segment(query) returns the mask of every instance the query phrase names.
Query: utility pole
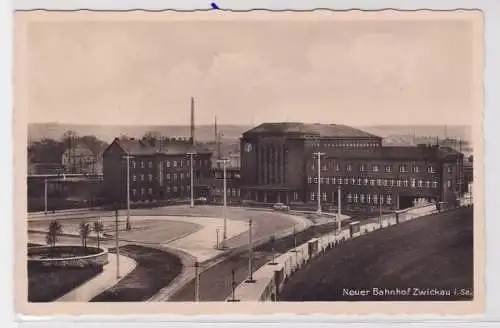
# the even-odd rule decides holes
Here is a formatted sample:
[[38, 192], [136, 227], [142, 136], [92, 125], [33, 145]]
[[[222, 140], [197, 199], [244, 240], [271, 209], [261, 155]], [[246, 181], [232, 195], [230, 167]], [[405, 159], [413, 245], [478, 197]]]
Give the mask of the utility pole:
[[232, 301], [236, 301], [235, 296], [235, 289], [236, 285], [235, 280], [235, 271], [236, 270], [232, 269], [232, 284], [231, 282], [232, 290]]
[[252, 228], [252, 219], [250, 219], [249, 222], [249, 261], [248, 263], [249, 277], [247, 281], [247, 283], [252, 283], [256, 281], [253, 278], [253, 251]]
[[227, 180], [226, 173], [227, 169], [226, 168], [227, 164], [230, 160], [225, 158], [223, 159], [217, 160], [217, 163], [222, 163], [223, 167], [223, 212], [224, 218], [222, 247], [224, 248], [228, 245], [226, 245], [227, 237]]
[[118, 226], [119, 222], [118, 217], [118, 210], [115, 210], [115, 241], [116, 245], [115, 249], [116, 257], [116, 278], [119, 279], [120, 277], [120, 268], [119, 264], [120, 260], [119, 243], [119, 230]]
[[134, 157], [127, 154], [123, 157], [126, 159], [126, 173], [127, 177], [126, 184], [127, 184], [126, 191], [127, 211], [126, 230], [131, 230], [130, 215], [130, 159]]
[[339, 234], [341, 231], [341, 187], [338, 187], [338, 193], [337, 191], [338, 201], [338, 206], [337, 223], [337, 230]]
[[216, 228], [216, 248], [219, 249], [219, 228]]
[[196, 261], [194, 267], [195, 265], [195, 302], [199, 302], [199, 288], [200, 284], [199, 269], [199, 263], [200, 262]]
[[46, 177], [44, 180], [44, 211], [46, 215], [48, 211], [48, 188], [47, 184], [48, 182]]
[[197, 154], [194, 152], [189, 152], [188, 154], [190, 157], [190, 207], [193, 208], [194, 208], [194, 172], [193, 165], [194, 161], [193, 160], [193, 156]]
[[318, 185], [318, 189], [317, 194], [318, 192], [317, 201], [317, 211], [318, 215], [321, 215], [322, 211], [321, 204], [321, 156], [323, 156], [326, 154], [322, 152], [315, 152], [313, 153], [316, 157], [317, 156], [318, 176], [318, 182], [317, 187]]

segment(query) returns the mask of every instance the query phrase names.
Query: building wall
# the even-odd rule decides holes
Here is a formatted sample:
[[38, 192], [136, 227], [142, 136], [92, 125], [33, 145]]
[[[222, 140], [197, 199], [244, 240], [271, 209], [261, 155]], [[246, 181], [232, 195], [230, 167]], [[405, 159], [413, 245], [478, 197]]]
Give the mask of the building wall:
[[124, 189], [122, 185], [126, 178], [126, 163], [122, 158], [126, 153], [116, 144], [112, 144], [103, 155], [103, 168], [104, 190], [105, 197], [108, 201], [113, 203], [120, 202], [124, 202], [126, 198], [125, 197]]

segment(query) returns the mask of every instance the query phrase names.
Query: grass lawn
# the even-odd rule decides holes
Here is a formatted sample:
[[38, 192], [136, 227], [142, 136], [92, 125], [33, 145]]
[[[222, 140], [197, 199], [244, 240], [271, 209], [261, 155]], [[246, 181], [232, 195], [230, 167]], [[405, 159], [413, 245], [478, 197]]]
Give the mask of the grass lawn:
[[[182, 271], [182, 263], [178, 257], [170, 253], [152, 248], [135, 245], [126, 245], [120, 248], [120, 254], [127, 256], [133, 259], [137, 262], [136, 268], [114, 286], [92, 299], [91, 302], [132, 302], [145, 301], [154, 295], [161, 289], [169, 284]], [[114, 252], [114, 249], [110, 249], [109, 252]]]
[[[282, 301], [434, 301], [471, 300], [473, 284], [473, 208], [462, 208], [413, 220], [362, 236], [335, 247], [324, 255], [317, 258], [309, 265], [292, 276], [278, 298]], [[442, 295], [427, 294], [432, 290], [446, 293]], [[365, 295], [355, 294], [363, 289], [369, 292]], [[408, 295], [401, 294], [402, 290], [408, 291]], [[374, 292], [376, 287], [382, 294]]]
[[49, 302], [54, 301], [95, 276], [102, 271], [102, 268], [93, 267], [87, 268], [46, 268], [38, 266], [34, 266], [28, 265], [28, 302]]

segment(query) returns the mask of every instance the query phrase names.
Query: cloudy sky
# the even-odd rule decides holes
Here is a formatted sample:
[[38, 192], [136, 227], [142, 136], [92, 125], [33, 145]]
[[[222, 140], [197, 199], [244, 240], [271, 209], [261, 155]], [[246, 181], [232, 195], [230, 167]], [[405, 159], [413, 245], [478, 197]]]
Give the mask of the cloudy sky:
[[474, 105], [472, 85], [473, 61], [471, 24], [465, 21], [399, 20], [376, 21], [336, 20], [307, 21], [279, 20], [246, 21], [242, 19], [229, 21], [190, 20], [176, 21], [62, 21], [30, 23], [27, 36], [27, 58], [28, 116], [30, 122], [100, 123], [119, 124], [188, 124], [190, 97], [195, 96], [197, 104], [197, 124], [211, 124], [217, 114], [219, 122], [226, 124], [255, 124], [265, 121], [297, 121], [351, 124], [469, 124]]

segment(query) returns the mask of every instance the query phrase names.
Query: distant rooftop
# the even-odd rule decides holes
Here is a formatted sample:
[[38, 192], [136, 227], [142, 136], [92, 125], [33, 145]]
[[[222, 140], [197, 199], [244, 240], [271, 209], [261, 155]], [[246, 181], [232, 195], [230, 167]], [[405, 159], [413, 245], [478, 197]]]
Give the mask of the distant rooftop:
[[245, 132], [244, 135], [249, 134], [258, 133], [281, 134], [297, 134], [307, 136], [332, 137], [346, 137], [379, 138], [380, 137], [358, 129], [344, 125], [332, 124], [315, 124], [292, 122], [282, 122], [280, 123], [263, 123], [256, 127]]
[[342, 156], [346, 158], [353, 157], [360, 159], [391, 159], [395, 160], [399, 159], [410, 160], [441, 159], [446, 160], [454, 159], [464, 154], [447, 147], [427, 146], [419, 145], [421, 146], [386, 146], [369, 149], [335, 149], [335, 156]]
[[156, 154], [179, 155], [185, 154], [189, 152], [203, 153], [206, 154], [213, 153], [208, 149], [201, 145], [192, 145], [191, 143], [183, 142], [176, 143], [170, 142], [162, 142], [158, 141], [154, 142], [150, 142], [146, 140], [136, 139], [120, 139], [116, 138], [113, 142], [118, 144], [126, 153], [133, 155], [151, 155]]

